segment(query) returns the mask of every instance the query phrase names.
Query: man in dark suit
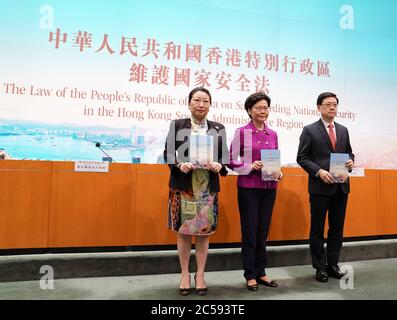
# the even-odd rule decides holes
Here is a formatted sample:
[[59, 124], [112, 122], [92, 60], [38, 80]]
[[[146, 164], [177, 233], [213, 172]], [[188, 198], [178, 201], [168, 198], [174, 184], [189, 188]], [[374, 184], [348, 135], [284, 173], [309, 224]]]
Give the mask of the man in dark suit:
[[[309, 174], [308, 187], [310, 198], [311, 221], [310, 234], [310, 248], [313, 266], [316, 270], [316, 279], [321, 282], [327, 282], [329, 277], [340, 279], [343, 275], [338, 266], [339, 256], [343, 238], [343, 231], [348, 194], [351, 190], [348, 177], [344, 183], [334, 183], [334, 179], [329, 172], [331, 153], [349, 153], [349, 159], [346, 163], [346, 167], [351, 171], [354, 163], [354, 157], [350, 143], [349, 134], [346, 127], [334, 122], [339, 101], [336, 95], [330, 92], [320, 93], [317, 102], [317, 107], [321, 115], [321, 120], [304, 127], [300, 139], [297, 157], [298, 164]], [[328, 215], [329, 226], [326, 252], [324, 248], [324, 229], [327, 211]]]

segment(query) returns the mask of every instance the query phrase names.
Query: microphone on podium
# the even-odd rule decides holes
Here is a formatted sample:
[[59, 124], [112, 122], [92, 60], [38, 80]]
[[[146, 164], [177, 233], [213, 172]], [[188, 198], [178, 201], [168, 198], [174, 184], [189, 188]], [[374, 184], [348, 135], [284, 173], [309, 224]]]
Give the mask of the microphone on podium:
[[101, 145], [98, 141], [97, 143], [96, 141], [95, 146], [103, 152], [107, 157], [108, 158], [103, 158], [102, 160], [116, 163], [113, 158], [109, 155], [101, 148]]

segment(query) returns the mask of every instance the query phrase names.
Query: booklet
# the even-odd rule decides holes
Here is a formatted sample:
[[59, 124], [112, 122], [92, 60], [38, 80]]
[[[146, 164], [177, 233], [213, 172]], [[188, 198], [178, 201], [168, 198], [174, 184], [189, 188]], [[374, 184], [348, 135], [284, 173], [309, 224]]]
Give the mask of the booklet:
[[344, 183], [348, 177], [348, 170], [345, 164], [349, 159], [349, 154], [345, 153], [331, 153], [330, 158], [330, 168], [329, 172], [333, 178], [334, 179], [334, 183]]
[[261, 150], [262, 172], [262, 180], [265, 181], [278, 181], [281, 173], [280, 154], [280, 150], [268, 149], [263, 149], [265, 150]]
[[190, 148], [189, 153], [190, 157], [189, 161], [192, 163], [195, 168], [205, 168], [213, 162], [214, 137], [209, 135], [192, 135], [190, 138]]

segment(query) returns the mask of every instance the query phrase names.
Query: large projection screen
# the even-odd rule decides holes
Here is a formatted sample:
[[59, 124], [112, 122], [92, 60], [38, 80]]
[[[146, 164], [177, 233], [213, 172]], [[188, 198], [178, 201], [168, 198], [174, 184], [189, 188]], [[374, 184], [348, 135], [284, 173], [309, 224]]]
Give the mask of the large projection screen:
[[286, 166], [296, 166], [296, 154], [302, 127], [319, 119], [316, 104], [318, 94], [325, 91], [335, 92], [341, 101], [336, 122], [348, 127], [357, 167], [397, 169], [397, 58], [397, 2], [393, 0], [366, 1], [270, 0], [167, 0], [101, 0], [97, 1], [67, 0], [0, 0], [0, 146], [14, 159], [63, 160], [102, 160], [103, 153], [94, 145], [98, 142], [117, 162], [161, 163], [165, 139], [172, 119], [188, 117], [187, 96], [192, 87], [203, 86], [210, 90], [213, 100], [208, 119], [224, 123], [229, 143], [236, 128], [246, 124], [249, 119], [243, 107], [245, 99], [253, 92], [264, 91], [273, 99], [268, 125], [278, 132], [282, 164]]

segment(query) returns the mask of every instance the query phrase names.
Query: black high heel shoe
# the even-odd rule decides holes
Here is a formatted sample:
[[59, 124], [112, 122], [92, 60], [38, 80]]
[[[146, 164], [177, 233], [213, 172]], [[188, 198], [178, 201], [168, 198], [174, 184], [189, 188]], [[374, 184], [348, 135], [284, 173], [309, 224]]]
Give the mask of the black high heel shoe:
[[180, 295], [185, 296], [189, 295], [191, 292], [190, 283], [191, 279], [189, 274], [189, 288], [179, 288], [179, 291]]
[[208, 288], [207, 287], [201, 288], [197, 288], [196, 283], [196, 275], [195, 273], [194, 277], [196, 289], [196, 293], [201, 296], [203, 296], [207, 294], [208, 290]]
[[260, 279], [262, 278], [257, 278], [257, 283], [268, 287], [272, 287], [274, 288], [278, 287], [278, 282], [277, 284], [276, 280], [267, 281]]
[[192, 289], [188, 288], [179, 288], [180, 295], [185, 296], [186, 296], [190, 294], [190, 290]]
[[258, 285], [257, 283], [252, 285], [249, 285], [248, 283], [248, 279], [246, 285], [246, 286], [248, 290], [253, 291], [258, 291], [259, 286]]

